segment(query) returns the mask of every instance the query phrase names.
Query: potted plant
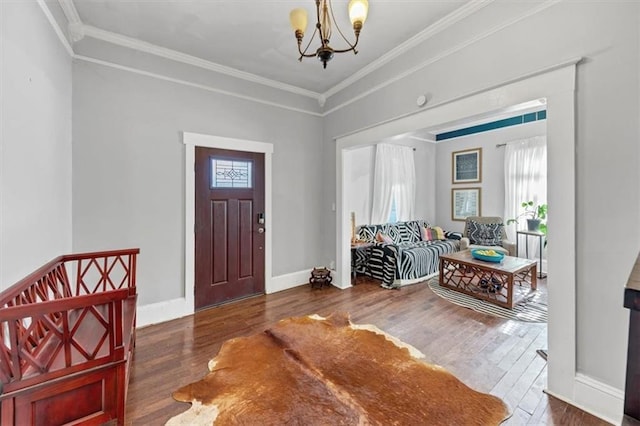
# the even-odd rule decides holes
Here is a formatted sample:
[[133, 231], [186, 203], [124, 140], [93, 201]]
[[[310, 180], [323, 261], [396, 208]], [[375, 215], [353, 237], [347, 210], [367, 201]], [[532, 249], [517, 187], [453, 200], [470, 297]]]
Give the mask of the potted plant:
[[507, 225], [514, 223], [519, 223], [518, 219], [522, 217], [527, 217], [527, 229], [530, 231], [540, 231], [546, 234], [546, 223], [542, 223], [542, 220], [546, 219], [547, 213], [547, 204], [536, 204], [532, 201], [521, 202], [521, 206], [525, 211], [515, 218], [509, 219], [507, 221]]

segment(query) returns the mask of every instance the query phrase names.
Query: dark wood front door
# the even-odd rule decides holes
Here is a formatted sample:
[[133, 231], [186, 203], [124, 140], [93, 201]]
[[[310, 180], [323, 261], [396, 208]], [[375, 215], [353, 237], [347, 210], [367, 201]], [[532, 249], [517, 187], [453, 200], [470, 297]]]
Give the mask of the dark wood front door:
[[264, 154], [196, 147], [195, 172], [195, 215], [195, 308], [199, 309], [256, 294], [264, 293], [264, 256], [265, 244], [264, 211]]

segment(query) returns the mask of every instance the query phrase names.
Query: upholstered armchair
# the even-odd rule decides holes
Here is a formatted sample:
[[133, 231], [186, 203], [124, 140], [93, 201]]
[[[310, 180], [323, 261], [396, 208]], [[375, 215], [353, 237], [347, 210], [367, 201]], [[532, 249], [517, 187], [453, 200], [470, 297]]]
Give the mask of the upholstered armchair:
[[466, 218], [463, 237], [460, 241], [460, 250], [471, 249], [492, 249], [510, 256], [517, 256], [515, 242], [508, 241], [505, 228], [504, 222], [501, 217], [491, 217], [471, 216]]

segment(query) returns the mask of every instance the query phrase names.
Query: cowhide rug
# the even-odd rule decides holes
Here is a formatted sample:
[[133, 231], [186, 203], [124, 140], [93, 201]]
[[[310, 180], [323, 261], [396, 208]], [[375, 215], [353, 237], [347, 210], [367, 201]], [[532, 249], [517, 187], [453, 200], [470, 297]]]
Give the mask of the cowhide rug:
[[178, 389], [173, 395], [176, 400], [193, 403], [189, 410], [168, 420], [167, 425], [209, 425], [213, 424], [274, 425], [294, 424], [307, 425], [446, 425], [489, 425], [501, 423], [508, 415], [508, 408], [498, 397], [474, 391], [441, 367], [427, 364], [419, 359], [425, 356], [414, 348], [370, 325], [352, 325], [347, 314], [335, 314], [327, 318], [316, 316], [298, 317], [282, 320], [265, 332], [251, 336], [232, 339], [224, 343], [216, 357], [208, 363], [209, 373], [201, 380]]

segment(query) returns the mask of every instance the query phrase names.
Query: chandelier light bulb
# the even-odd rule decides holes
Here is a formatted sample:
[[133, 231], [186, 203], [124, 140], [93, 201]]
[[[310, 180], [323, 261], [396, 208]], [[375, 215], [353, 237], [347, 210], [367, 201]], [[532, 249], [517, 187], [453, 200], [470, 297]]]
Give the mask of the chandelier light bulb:
[[295, 32], [299, 31], [304, 34], [306, 30], [308, 23], [308, 15], [306, 9], [302, 8], [295, 8], [290, 13], [290, 23]]
[[351, 23], [355, 26], [356, 22], [360, 22], [360, 26], [365, 23], [368, 13], [368, 0], [351, 0], [349, 4], [349, 15]]

